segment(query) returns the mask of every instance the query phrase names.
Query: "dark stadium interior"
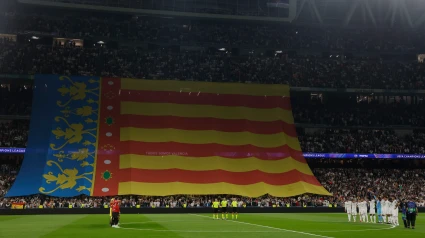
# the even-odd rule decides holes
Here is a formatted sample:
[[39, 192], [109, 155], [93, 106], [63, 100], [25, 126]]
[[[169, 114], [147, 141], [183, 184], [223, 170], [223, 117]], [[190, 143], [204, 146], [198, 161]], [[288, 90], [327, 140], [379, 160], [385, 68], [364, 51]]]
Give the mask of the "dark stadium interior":
[[[374, 10], [365, 15], [356, 11], [351, 12], [348, 0], [338, 2], [334, 9], [325, 9], [326, 0], [310, 1], [316, 2], [317, 12], [308, 7], [298, 6], [300, 10], [291, 22], [289, 8], [268, 8], [270, 1], [248, 1], [238, 4], [223, 0], [215, 1], [193, 0], [139, 1], [64, 0], [47, 2], [123, 8], [120, 12], [49, 7], [26, 4], [22, 1], [5, 0], [0, 2], [0, 148], [25, 148], [27, 144], [33, 92], [33, 74], [49, 74], [136, 78], [142, 79], [272, 84], [287, 84], [291, 86], [292, 109], [302, 152], [352, 154], [400, 154], [423, 155], [422, 159], [368, 158], [307, 158], [308, 164], [320, 182], [333, 196], [302, 195], [289, 198], [278, 198], [266, 195], [258, 198], [237, 197], [249, 206], [291, 205], [326, 206], [330, 203], [342, 206], [349, 196], [370, 197], [370, 191], [402, 197], [409, 195], [417, 198], [419, 205], [424, 206], [425, 160], [425, 67], [422, 57], [425, 52], [424, 7], [417, 7], [417, 0], [406, 3], [412, 14], [408, 16], [401, 12], [391, 13], [390, 7], [377, 0], [370, 1], [367, 5]], [[0, 208], [10, 208], [13, 202], [25, 201], [27, 208], [37, 208], [41, 205], [46, 208], [67, 207], [102, 207], [110, 202], [108, 197], [51, 198], [45, 195], [11, 198], [3, 197], [14, 182], [24, 155], [4, 152], [0, 156]], [[124, 207], [164, 207], [181, 207], [186, 201], [189, 207], [209, 206], [216, 195], [204, 196], [180, 196], [166, 197], [122, 196]], [[151, 11], [171, 11], [170, 15], [147, 14]], [[124, 9], [138, 9], [138, 13], [125, 13]]]

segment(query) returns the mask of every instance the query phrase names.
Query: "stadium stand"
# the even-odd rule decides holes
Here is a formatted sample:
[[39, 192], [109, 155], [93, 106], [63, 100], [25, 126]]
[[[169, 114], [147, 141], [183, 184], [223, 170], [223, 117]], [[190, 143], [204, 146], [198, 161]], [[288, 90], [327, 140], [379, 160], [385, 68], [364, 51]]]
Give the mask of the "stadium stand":
[[[137, 204], [143, 207], [164, 207], [168, 205], [170, 208], [177, 207], [183, 207], [183, 203], [190, 207], [208, 207], [213, 199], [219, 197], [236, 197], [240, 203], [247, 206], [260, 207], [271, 207], [277, 204], [283, 208], [287, 203], [291, 206], [301, 206], [306, 203], [309, 206], [323, 206], [327, 207], [330, 204], [336, 204], [341, 207], [348, 197], [366, 197], [370, 196], [369, 191], [401, 197], [408, 195], [412, 195], [419, 198], [419, 204], [423, 206], [425, 192], [421, 184], [425, 181], [424, 169], [382, 169], [360, 168], [350, 168], [353, 161], [349, 162], [342, 168], [340, 161], [330, 163], [338, 163], [341, 165], [330, 165], [326, 161], [320, 161], [321, 166], [330, 166], [326, 168], [316, 168], [313, 170], [315, 175], [329, 191], [333, 193], [332, 197], [309, 195], [302, 195], [297, 197], [287, 198], [277, 198], [270, 196], [264, 196], [257, 198], [252, 198], [228, 195], [194, 196], [180, 195], [165, 197], [127, 196], [119, 196], [124, 202], [122, 207], [136, 207]], [[45, 208], [67, 208], [71, 205], [77, 208], [101, 208], [109, 203], [110, 197], [87, 197], [85, 196], [73, 198], [57, 198], [41, 195], [36, 195], [32, 196], [6, 199], [0, 199], [0, 208], [7, 208], [9, 203], [26, 201], [27, 208], [37, 208], [41, 204]], [[4, 194], [13, 182], [15, 177], [9, 174], [1, 176], [0, 183]], [[356, 163], [368, 163], [372, 166], [372, 163], [356, 159]], [[319, 163], [310, 163], [310, 165], [318, 165]], [[381, 162], [375, 161], [374, 165]], [[394, 165], [394, 160], [390, 164]]]
[[22, 45], [6, 43], [0, 45], [0, 71], [9, 74], [33, 74], [98, 75], [106, 77], [125, 77], [159, 79], [173, 79], [197, 81], [236, 82], [278, 84], [288, 84], [295, 87], [357, 88], [369, 88], [384, 89], [388, 88], [409, 89], [421, 89], [425, 88], [424, 75], [424, 65], [417, 62], [385, 62], [356, 59], [344, 61], [311, 57], [286, 58], [282, 56], [263, 57], [259, 56], [242, 57], [231, 57], [225, 52], [217, 52], [213, 54], [198, 52], [185, 52], [175, 53], [165, 50], [144, 51], [134, 48], [120, 49], [65, 47], [57, 47], [38, 45]]
[[393, 153], [410, 154], [425, 154], [424, 141], [425, 135], [423, 131], [415, 131], [411, 134], [403, 135], [405, 136], [398, 135], [392, 130], [372, 130], [374, 129], [366, 130], [354, 129], [350, 130], [338, 129], [330, 129], [324, 130], [322, 129], [310, 134], [299, 135], [300, 142], [304, 151], [324, 153], [322, 152], [355, 153], [378, 153], [389, 154]]
[[[130, 16], [83, 13], [64, 13], [60, 11], [29, 12], [24, 8], [18, 11], [1, 12], [0, 20], [0, 38], [0, 74], [26, 75], [41, 74], [86, 75], [98, 75], [106, 77], [126, 77], [152, 79], [173, 79], [193, 81], [232, 82], [275, 84], [288, 84], [293, 87], [381, 89], [425, 89], [425, 66], [414, 57], [405, 57], [405, 53], [416, 54], [425, 49], [423, 45], [424, 32], [415, 30], [337, 29], [330, 28], [326, 30], [317, 27], [250, 22], [210, 22], [197, 19], [170, 19], [142, 16]], [[384, 102], [376, 99], [362, 101], [362, 97], [369, 97], [373, 93], [346, 96], [356, 98], [350, 101], [303, 100], [304, 96], [296, 97], [292, 104], [302, 150], [308, 152], [425, 154], [425, 126], [423, 96], [407, 96], [416, 100], [393, 99]], [[423, 207], [424, 188], [418, 186], [425, 182], [424, 164], [422, 160], [403, 161], [378, 159], [373, 160], [353, 159], [308, 159], [309, 164], [318, 180], [332, 193], [332, 197], [306, 195], [290, 198], [276, 198], [268, 196], [257, 198], [237, 197], [248, 206], [270, 206], [274, 204], [300, 206], [305, 202], [310, 206], [325, 206], [335, 203], [341, 206], [348, 196], [368, 196], [368, 190], [399, 196], [412, 195], [418, 197]], [[0, 208], [10, 208], [12, 202], [25, 201], [28, 208], [37, 208], [41, 203], [45, 208], [76, 207], [103, 207], [108, 201], [109, 197], [54, 198], [42, 195], [7, 199], [2, 197], [12, 185], [23, 156], [2, 155], [0, 159]], [[31, 115], [32, 83], [14, 83], [6, 82], [1, 84], [0, 111], [1, 116], [26, 116]], [[189, 207], [208, 206], [216, 195], [206, 196], [146, 197], [142, 196], [123, 196], [123, 207], [133, 207], [137, 205], [144, 207], [160, 206], [182, 207], [185, 202]], [[0, 147], [25, 147], [28, 135], [29, 120], [8, 119], [0, 124]], [[280, 16], [273, 13], [260, 12], [249, 7], [244, 10], [235, 11], [231, 8], [217, 12], [202, 8], [172, 9], [176, 11], [257, 16]], [[145, 9], [161, 9], [165, 6], [143, 5], [138, 1], [120, 1], [121, 5], [112, 6]], [[61, 38], [74, 39], [89, 39], [90, 45], [78, 46], [78, 40], [63, 42]], [[408, 132], [402, 133], [393, 126], [399, 127]], [[359, 51], [370, 53], [358, 56]], [[308, 99], [316, 92], [309, 92]], [[188, 51], [188, 46], [197, 48]], [[97, 43], [103, 41], [114, 44]]]

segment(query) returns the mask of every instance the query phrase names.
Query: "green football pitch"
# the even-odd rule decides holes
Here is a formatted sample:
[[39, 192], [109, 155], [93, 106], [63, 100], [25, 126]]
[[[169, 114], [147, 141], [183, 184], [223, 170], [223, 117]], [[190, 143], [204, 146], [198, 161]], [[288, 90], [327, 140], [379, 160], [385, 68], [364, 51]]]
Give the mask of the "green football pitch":
[[112, 237], [117, 238], [138, 237], [171, 238], [175, 237], [190, 238], [211, 237], [230, 238], [242, 237], [247, 238], [308, 237], [312, 238], [347, 237], [358, 237], [362, 238], [375, 237], [425, 237], [425, 219], [418, 215], [417, 226], [415, 230], [405, 229], [403, 225], [396, 227], [388, 225], [364, 223], [349, 223], [345, 214], [299, 214], [240, 214], [237, 220], [217, 220], [213, 220], [211, 214], [177, 214], [155, 215], [121, 215], [121, 228], [112, 228], [108, 225], [109, 215], [44, 215], [22, 216], [0, 216], [0, 237], [21, 238], [31, 238], [44, 237], [48, 238], [69, 237], [94, 237], [105, 238]]

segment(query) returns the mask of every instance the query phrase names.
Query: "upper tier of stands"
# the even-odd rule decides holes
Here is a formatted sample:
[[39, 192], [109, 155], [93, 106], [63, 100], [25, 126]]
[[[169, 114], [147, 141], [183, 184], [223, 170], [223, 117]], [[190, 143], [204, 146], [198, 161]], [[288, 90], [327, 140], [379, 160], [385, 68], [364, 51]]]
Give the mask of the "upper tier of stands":
[[1, 42], [0, 47], [0, 74], [38, 74], [91, 75], [111, 77], [127, 77], [136, 78], [192, 80], [200, 81], [287, 84], [294, 87], [358, 88], [393, 89], [425, 89], [425, 65], [414, 61], [406, 62], [359, 59], [342, 60], [330, 58], [325, 59], [318, 57], [299, 57], [291, 58], [280, 55], [272, 56], [245, 56], [233, 57], [225, 52], [171, 52], [165, 49], [161, 49], [150, 51], [136, 48], [110, 49], [104, 47], [96, 48], [87, 48], [52, 46], [33, 44], [19, 44], [12, 42]]

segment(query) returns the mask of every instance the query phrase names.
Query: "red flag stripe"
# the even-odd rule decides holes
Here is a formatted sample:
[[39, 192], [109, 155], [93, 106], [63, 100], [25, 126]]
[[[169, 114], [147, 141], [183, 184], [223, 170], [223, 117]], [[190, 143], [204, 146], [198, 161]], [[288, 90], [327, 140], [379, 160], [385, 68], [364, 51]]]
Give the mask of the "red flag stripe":
[[301, 151], [295, 150], [286, 145], [274, 148], [262, 148], [250, 145], [236, 146], [232, 146], [216, 144], [189, 144], [173, 142], [156, 143], [129, 141], [121, 141], [121, 146], [122, 150], [119, 154], [132, 154], [157, 156], [166, 155], [176, 155], [192, 157], [200, 157], [217, 156], [234, 159], [253, 157], [264, 160], [277, 160], [284, 159], [290, 157], [300, 162], [307, 163]]
[[[116, 152], [120, 150], [120, 126], [115, 124], [109, 126], [106, 122], [106, 117], [118, 118], [120, 115], [120, 101], [116, 99], [119, 94], [119, 88], [115, 86], [120, 84], [120, 78], [101, 78], [101, 95], [99, 109], [100, 115], [98, 125], [97, 151], [95, 173], [91, 195], [96, 196], [110, 196], [118, 194], [118, 179], [116, 175], [119, 171], [119, 153]], [[109, 173], [109, 178], [105, 178], [103, 175]], [[112, 134], [112, 137], [107, 135]]]
[[287, 110], [291, 110], [290, 96], [259, 96], [241, 95], [219, 94], [206, 93], [190, 92], [192, 93], [184, 92], [176, 92], [154, 91], [127, 90], [121, 89], [120, 101], [142, 102], [157, 103], [165, 103], [188, 104], [226, 106], [233, 107], [244, 107], [264, 109], [277, 108], [281, 108]]
[[222, 170], [204, 171], [195, 171], [175, 169], [161, 170], [135, 169], [122, 169], [120, 172], [120, 182], [131, 182], [162, 183], [177, 182], [201, 184], [219, 183], [222, 182], [239, 185], [248, 185], [263, 182], [272, 185], [286, 185], [302, 181], [314, 185], [322, 186], [317, 180], [314, 175], [306, 175], [296, 170], [292, 170], [288, 172], [279, 174], [267, 173], [261, 171], [237, 172], [230, 172]]
[[233, 120], [214, 118], [189, 118], [173, 116], [155, 116], [133, 115], [122, 115], [119, 120], [119, 124], [123, 127], [148, 128], [153, 129], [158, 129], [171, 128], [185, 130], [212, 130], [226, 132], [241, 132], [245, 131], [257, 134], [275, 134], [283, 132], [287, 135], [293, 137], [297, 136], [295, 125], [286, 123], [282, 121], [266, 122], [243, 120]]

